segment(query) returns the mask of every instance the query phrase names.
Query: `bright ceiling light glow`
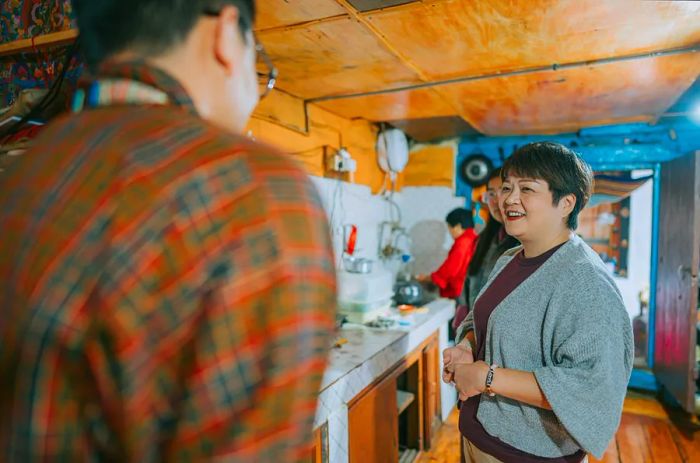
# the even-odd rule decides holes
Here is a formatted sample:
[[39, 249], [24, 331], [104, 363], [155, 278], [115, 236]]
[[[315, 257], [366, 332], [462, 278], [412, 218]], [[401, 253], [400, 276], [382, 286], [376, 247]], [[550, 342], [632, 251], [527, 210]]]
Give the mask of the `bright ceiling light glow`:
[[691, 110], [690, 115], [690, 119], [694, 121], [696, 123], [700, 124], [700, 102], [697, 102], [693, 108]]

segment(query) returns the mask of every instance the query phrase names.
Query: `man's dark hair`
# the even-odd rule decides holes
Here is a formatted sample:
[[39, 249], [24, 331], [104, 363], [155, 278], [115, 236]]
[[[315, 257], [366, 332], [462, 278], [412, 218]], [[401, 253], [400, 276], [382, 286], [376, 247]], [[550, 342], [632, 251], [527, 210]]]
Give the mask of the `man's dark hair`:
[[215, 12], [228, 5], [237, 6], [239, 13], [239, 26], [242, 34], [246, 34], [253, 26], [255, 18], [255, 0], [73, 0], [73, 6], [81, 38], [81, 42], [88, 64], [93, 68], [112, 55], [127, 50], [134, 51], [144, 57], [158, 56], [184, 41], [200, 16], [206, 11]]
[[464, 229], [473, 228], [474, 226], [472, 214], [472, 211], [464, 208], [457, 208], [448, 213], [446, 217], [446, 221], [452, 228], [459, 224]]
[[562, 144], [551, 142], [536, 142], [524, 146], [516, 150], [512, 156], [505, 161], [501, 171], [501, 176], [503, 180], [509, 175], [546, 180], [553, 195], [554, 206], [565, 196], [571, 194], [576, 196], [576, 203], [567, 220], [568, 229], [575, 230], [578, 224], [578, 215], [585, 206], [591, 195], [593, 183], [593, 174], [589, 165], [574, 152]]

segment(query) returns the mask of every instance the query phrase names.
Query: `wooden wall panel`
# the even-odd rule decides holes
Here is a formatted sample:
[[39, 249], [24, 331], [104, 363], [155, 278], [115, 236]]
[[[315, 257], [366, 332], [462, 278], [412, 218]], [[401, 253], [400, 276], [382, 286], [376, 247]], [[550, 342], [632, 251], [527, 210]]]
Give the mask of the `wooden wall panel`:
[[404, 172], [404, 186], [443, 186], [451, 188], [454, 186], [456, 144], [452, 142], [439, 145], [424, 145], [415, 150], [411, 151], [409, 161]]
[[287, 32], [280, 30], [259, 33], [259, 37], [279, 70], [279, 88], [304, 99], [338, 94], [362, 92], [389, 88], [420, 82], [414, 72], [384, 47], [380, 40], [366, 28], [354, 20], [341, 18], [333, 21], [314, 24]]
[[253, 114], [254, 117], [278, 124], [295, 131], [304, 133], [308, 131], [306, 113], [304, 100], [280, 91], [274, 90], [260, 101]]
[[636, 0], [603, 1], [599, 0], [529, 0], [525, 1], [499, 0], [483, 1], [461, 0], [416, 3], [384, 11], [368, 13], [366, 18], [414, 64], [433, 79], [489, 73], [557, 63], [572, 62], [692, 45], [700, 42], [700, 2], [648, 2]]
[[[369, 186], [374, 193], [380, 191], [384, 185], [384, 174], [378, 166], [375, 147], [377, 127], [364, 120], [351, 120], [337, 116], [315, 105], [308, 105], [309, 121], [309, 133], [304, 134], [286, 127], [288, 121], [273, 122], [265, 115], [261, 115], [257, 112], [251, 119], [246, 130], [259, 140], [273, 145], [290, 154], [302, 164], [309, 174], [322, 177], [326, 175], [324, 167], [324, 147], [333, 150], [345, 145], [357, 163], [357, 171], [353, 177], [354, 182]], [[295, 115], [296, 102], [290, 102], [289, 98], [281, 98], [276, 101], [281, 105], [275, 109], [277, 114], [288, 115]], [[398, 188], [403, 184], [403, 175], [399, 175]]]
[[462, 114], [472, 126], [488, 135], [550, 133], [572, 132], [584, 127], [617, 123], [653, 120], [674, 102], [677, 97], [691, 85], [700, 71], [700, 53], [696, 53], [635, 60], [593, 66], [475, 81], [443, 87], [442, 91], [451, 95], [452, 99], [462, 104]]

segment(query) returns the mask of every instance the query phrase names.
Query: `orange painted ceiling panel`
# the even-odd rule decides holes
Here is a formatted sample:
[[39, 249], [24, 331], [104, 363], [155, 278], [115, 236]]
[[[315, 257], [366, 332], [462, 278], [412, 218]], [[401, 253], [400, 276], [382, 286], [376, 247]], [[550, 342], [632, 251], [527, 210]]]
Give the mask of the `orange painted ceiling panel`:
[[690, 45], [700, 42], [700, 2], [645, 1], [635, 0], [443, 0], [410, 4], [405, 6], [367, 14], [365, 18], [412, 63], [432, 79], [476, 75], [557, 63], [582, 61]]
[[257, 10], [256, 29], [266, 29], [274, 27], [286, 26], [343, 14], [347, 14], [347, 11], [333, 0], [264, 0], [256, 2]]
[[362, 118], [376, 122], [456, 115], [456, 111], [432, 89], [414, 90], [335, 100], [317, 103], [325, 109], [347, 118]]
[[620, 62], [591, 66], [480, 80], [440, 87], [442, 92], [461, 104], [461, 113], [471, 125], [488, 135], [539, 133], [557, 133], [575, 131], [583, 127], [616, 123], [653, 120], [666, 110], [693, 82], [700, 72], [700, 52]]
[[365, 27], [353, 19], [341, 18], [336, 20], [313, 24], [290, 31], [278, 30], [260, 33], [259, 37], [279, 70], [279, 88], [296, 96], [307, 99], [323, 96], [361, 92], [385, 89], [419, 82], [417, 75], [397, 57], [385, 48], [378, 38]]

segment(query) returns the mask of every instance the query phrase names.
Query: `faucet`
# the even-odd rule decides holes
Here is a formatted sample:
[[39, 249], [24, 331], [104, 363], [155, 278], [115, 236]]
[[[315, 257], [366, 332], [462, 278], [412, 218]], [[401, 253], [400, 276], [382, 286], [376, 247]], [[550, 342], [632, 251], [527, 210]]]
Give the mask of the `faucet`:
[[[382, 221], [379, 226], [379, 244], [378, 255], [383, 259], [388, 259], [399, 256], [403, 253], [401, 248], [399, 248], [399, 240], [403, 237], [407, 243], [406, 251], [410, 250], [411, 239], [406, 231], [398, 222], [390, 221]], [[384, 239], [387, 232], [388, 228], [388, 239]]]

